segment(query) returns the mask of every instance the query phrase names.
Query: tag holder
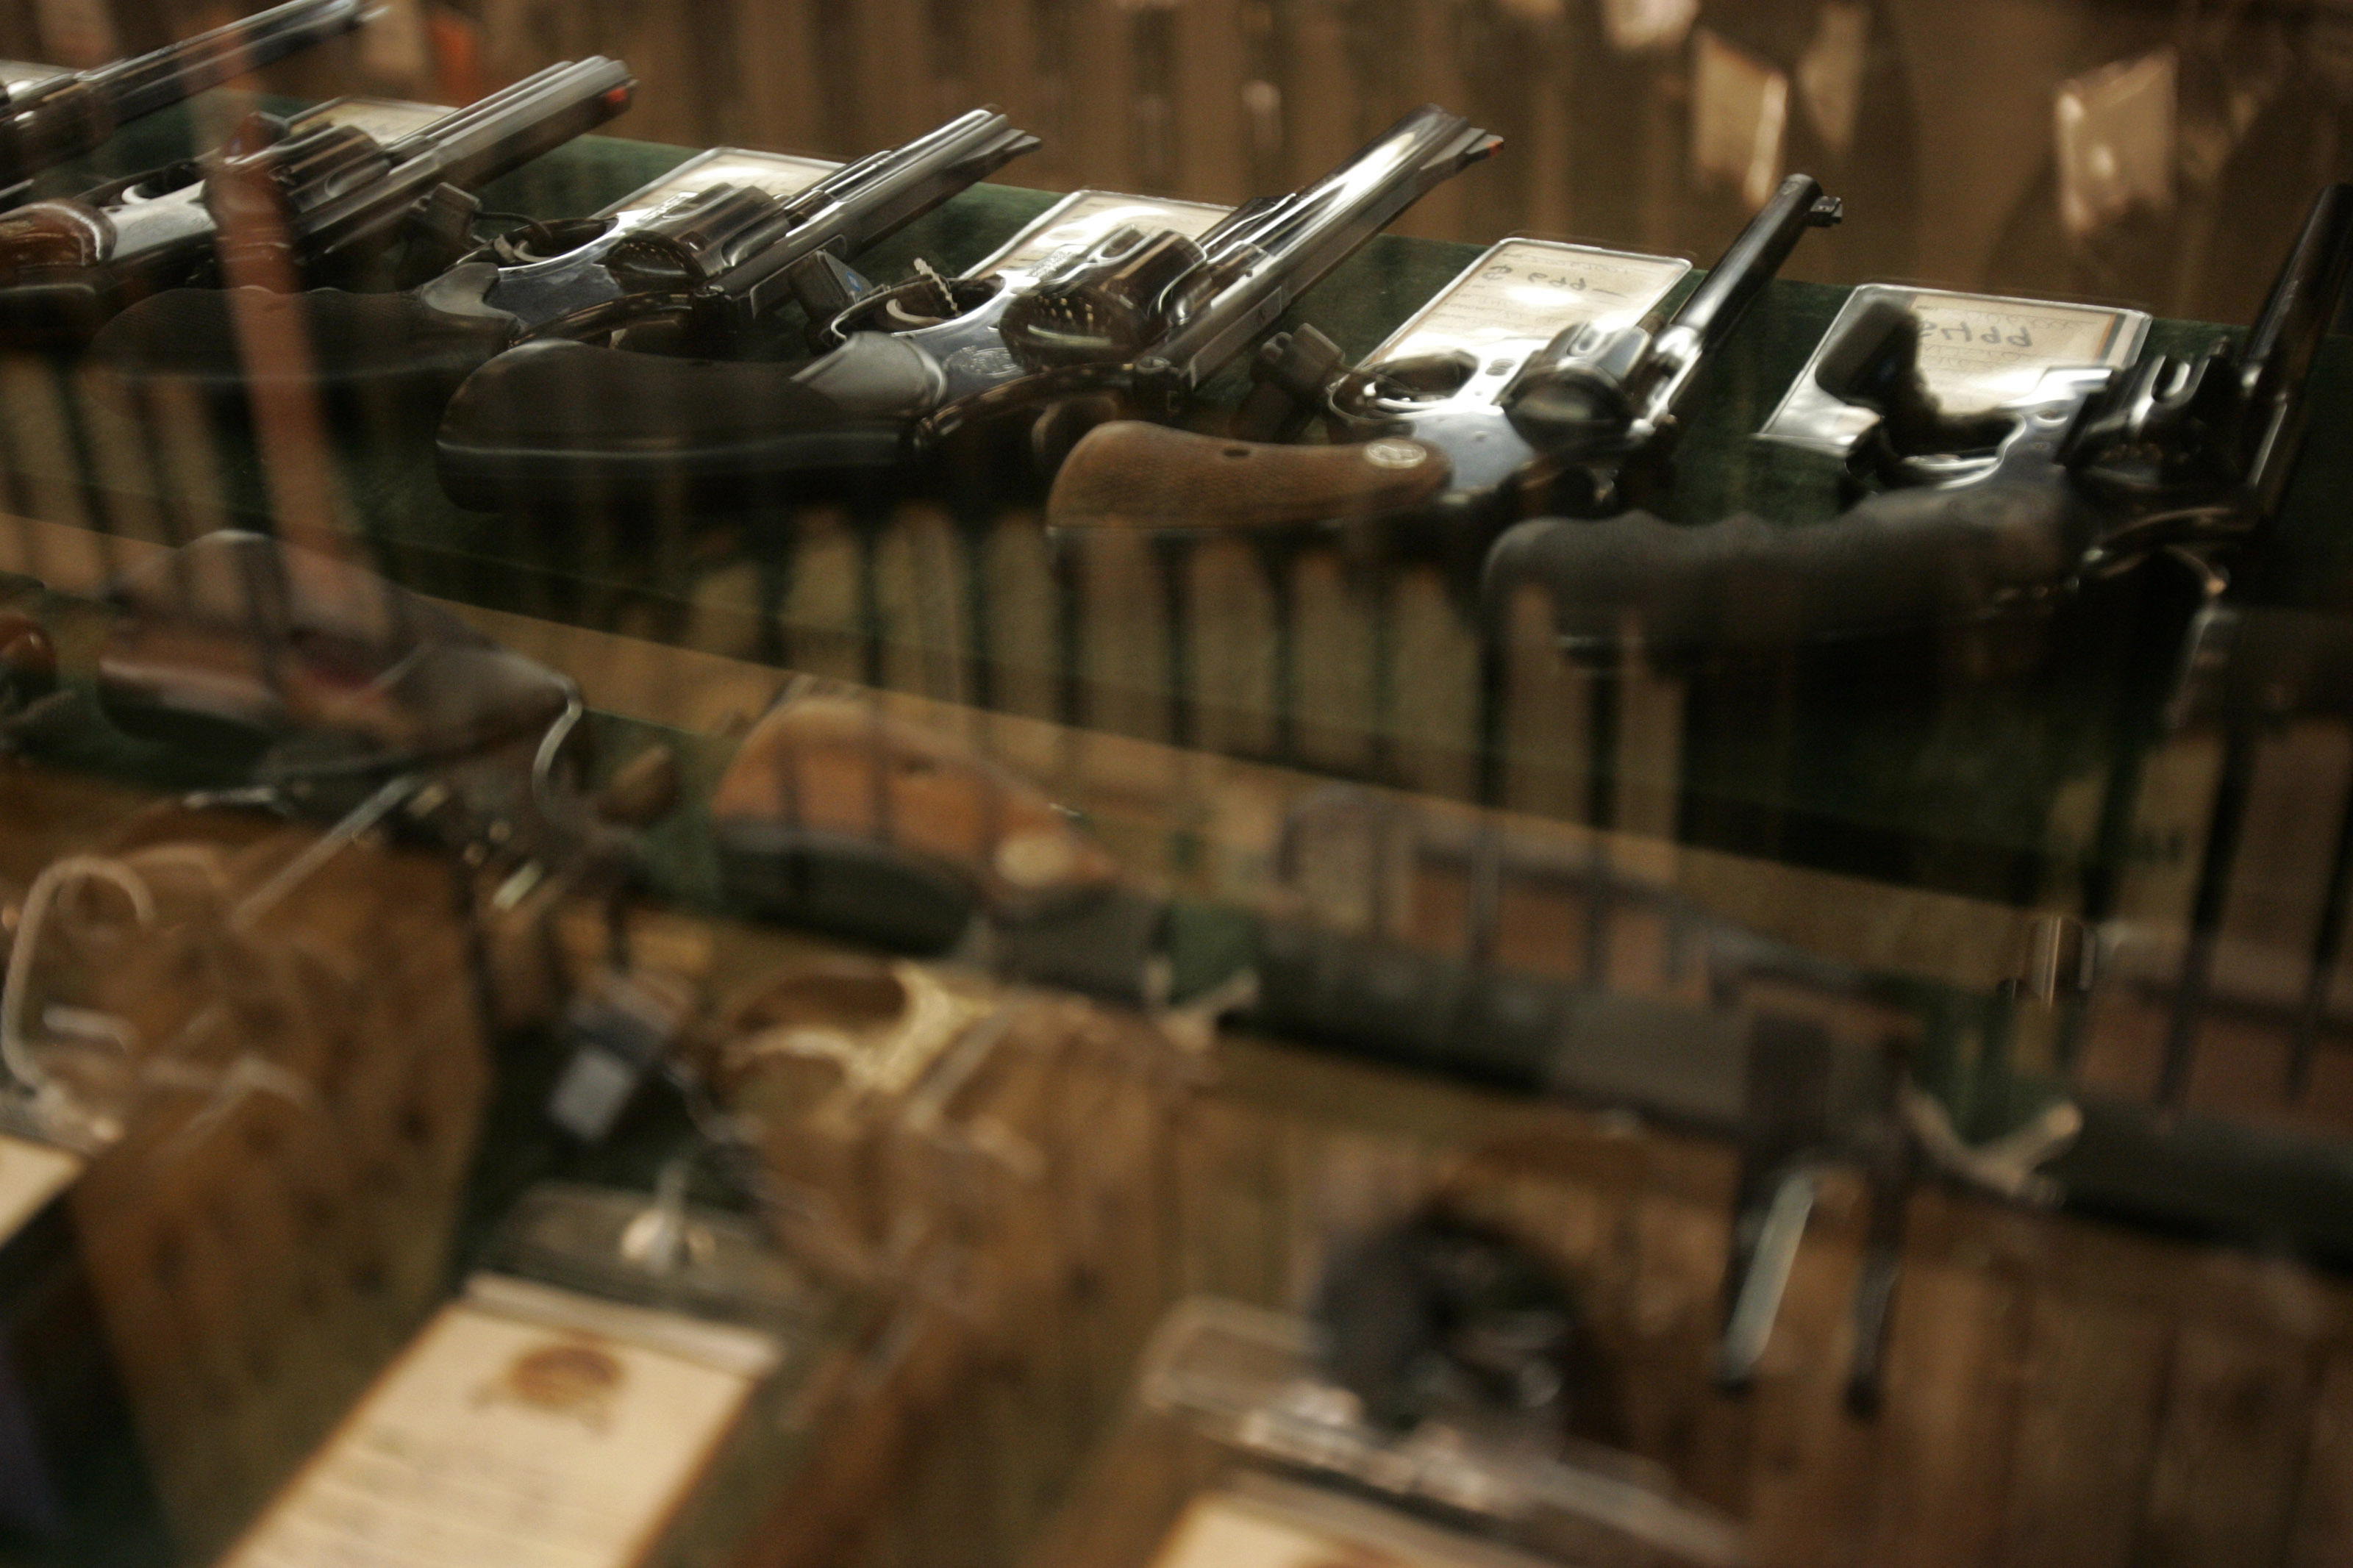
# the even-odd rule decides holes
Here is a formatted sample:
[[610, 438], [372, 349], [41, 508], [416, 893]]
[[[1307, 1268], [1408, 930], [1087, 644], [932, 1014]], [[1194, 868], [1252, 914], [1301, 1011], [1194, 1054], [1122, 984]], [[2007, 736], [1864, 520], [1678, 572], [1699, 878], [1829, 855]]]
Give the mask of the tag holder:
[[[530, 1189], [494, 1237], [478, 1270], [376, 1383], [225, 1560], [233, 1565], [364, 1544], [389, 1550], [428, 1541], [449, 1568], [496, 1562], [516, 1537], [560, 1531], [568, 1561], [619, 1568], [657, 1561], [716, 1560], [737, 1552], [782, 1490], [790, 1490], [841, 1387], [838, 1363], [863, 1315], [859, 1297], [819, 1282], [776, 1250], [752, 1219], [687, 1204], [685, 1161], [666, 1167], [653, 1195], [559, 1182]], [[823, 1487], [818, 1508], [841, 1507]]]
[[2021, 409], [2046, 400], [2092, 370], [2120, 371], [2138, 359], [2152, 321], [2144, 311], [1871, 283], [1853, 289], [1778, 407], [1758, 433], [1766, 440], [1845, 459], [1880, 422], [1880, 414], [1835, 395], [1822, 384], [1821, 372], [1847, 331], [1875, 308], [1888, 301], [1909, 311], [1920, 321], [1920, 369], [1927, 389], [1948, 414], [1965, 416]]
[[1393, 1434], [1366, 1423], [1356, 1396], [1326, 1378], [1316, 1331], [1303, 1320], [1226, 1300], [1192, 1298], [1165, 1318], [1141, 1365], [1135, 1411], [1096, 1475], [1058, 1522], [1056, 1568], [1228, 1568], [1255, 1542], [1267, 1563], [1311, 1561], [1318, 1550], [1349, 1562], [1348, 1544], [1373, 1542], [1417, 1568], [1503, 1568], [1506, 1564], [1611, 1563], [1726, 1568], [1744, 1560], [1739, 1527], [1679, 1493], [1665, 1471], [1626, 1454], [1581, 1444], [1549, 1454], [1455, 1426]]

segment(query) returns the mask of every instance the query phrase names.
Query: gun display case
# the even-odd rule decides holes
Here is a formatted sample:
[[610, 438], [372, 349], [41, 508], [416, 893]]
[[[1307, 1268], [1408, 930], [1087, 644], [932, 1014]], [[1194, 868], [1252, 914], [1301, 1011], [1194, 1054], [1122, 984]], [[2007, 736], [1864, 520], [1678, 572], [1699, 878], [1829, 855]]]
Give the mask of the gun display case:
[[[2330, 7], [2010, 6], [1971, 38], [1924, 5], [1027, 0], [947, 6], [753, 0], [675, 17], [396, 0], [353, 34], [126, 123], [0, 208], [0, 1553], [28, 1563], [1019, 1566], [2348, 1561], [2353, 1543], [2353, 626], [2346, 618], [2353, 216]], [[0, 51], [86, 67], [195, 32], [195, 17], [55, 5], [0, 27]], [[115, 241], [175, 204], [186, 289], [114, 292]], [[47, 331], [67, 272], [113, 316]]]

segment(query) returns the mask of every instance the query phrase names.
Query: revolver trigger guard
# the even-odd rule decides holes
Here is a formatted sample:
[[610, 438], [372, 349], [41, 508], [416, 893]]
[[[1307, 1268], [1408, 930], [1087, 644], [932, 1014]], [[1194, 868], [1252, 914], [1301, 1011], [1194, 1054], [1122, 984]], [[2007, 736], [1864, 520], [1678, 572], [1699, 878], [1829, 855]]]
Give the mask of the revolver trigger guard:
[[1129, 398], [1138, 391], [1142, 377], [1133, 366], [1116, 365], [1061, 367], [1037, 372], [944, 405], [914, 422], [908, 432], [912, 450], [927, 451], [968, 431], [1024, 412], [1041, 414], [1058, 405], [1078, 398], [1104, 395]]

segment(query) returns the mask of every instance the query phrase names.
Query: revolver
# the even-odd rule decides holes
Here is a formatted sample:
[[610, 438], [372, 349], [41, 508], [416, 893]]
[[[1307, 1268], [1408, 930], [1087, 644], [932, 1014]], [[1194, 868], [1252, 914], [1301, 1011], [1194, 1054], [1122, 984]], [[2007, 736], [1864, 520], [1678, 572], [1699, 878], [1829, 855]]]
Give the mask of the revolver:
[[[731, 347], [791, 295], [792, 268], [815, 254], [843, 258], [878, 241], [1039, 143], [991, 108], [965, 114], [902, 147], [872, 154], [794, 193], [777, 195], [750, 183], [717, 182], [658, 201], [633, 195], [591, 217], [526, 225], [406, 292], [355, 292], [330, 287], [299, 293], [173, 289], [127, 310], [99, 335], [93, 349], [119, 384], [178, 382], [216, 399], [238, 396], [259, 381], [294, 382], [342, 402], [362, 388], [414, 393], [432, 415], [471, 371], [516, 343], [553, 338], [639, 346], [649, 339], [713, 353]], [[239, 352], [238, 315], [252, 311], [293, 318], [314, 353], [294, 363], [251, 363]], [[666, 362], [642, 357], [644, 373], [658, 377]], [[549, 416], [569, 411], [560, 399]]]
[[69, 72], [0, 89], [0, 205], [20, 201], [33, 175], [97, 148], [121, 127], [253, 69], [360, 26], [369, 14], [363, 0], [288, 0], [280, 5], [148, 53], [79, 72]]
[[258, 112], [217, 152], [109, 184], [78, 197], [32, 203], [0, 215], [0, 346], [79, 347], [127, 305], [164, 290], [218, 281], [225, 250], [290, 268], [306, 279], [376, 280], [390, 263], [395, 282], [415, 282], [443, 269], [471, 247], [471, 224], [480, 206], [470, 191], [620, 113], [629, 101], [635, 79], [622, 63], [598, 57], [550, 68], [387, 144], [353, 125], [297, 125]]
[[[1337, 346], [1310, 325], [1267, 342], [1253, 367], [1256, 384], [1236, 418], [1235, 439], [1119, 421], [1090, 430], [1061, 465], [1049, 503], [1049, 521], [1060, 531], [1110, 525], [1186, 531], [1279, 528], [1376, 517], [1412, 541], [1480, 552], [1509, 521], [1553, 511], [1580, 516], [1615, 510], [1620, 497], [1662, 490], [1684, 401], [1707, 356], [1725, 341], [1807, 229], [1838, 223], [1841, 205], [1808, 175], [1789, 176], [1685, 302], [1661, 325], [1649, 313], [1689, 268], [1681, 262], [1513, 239], [1494, 247], [1361, 366], [1350, 367]], [[1290, 445], [1319, 415], [1335, 439], [1333, 445]]]
[[[1405, 117], [1332, 173], [1295, 194], [1249, 202], [1195, 237], [1170, 228], [1125, 226], [1037, 265], [950, 280], [925, 268], [913, 282], [876, 289], [829, 258], [810, 257], [794, 274], [824, 352], [807, 364], [653, 363], [580, 342], [528, 344], [484, 366], [453, 398], [438, 438], [441, 472], [453, 499], [473, 505], [521, 491], [686, 481], [705, 491], [756, 490], [765, 483], [900, 473], [936, 479], [948, 453], [1013, 458], [1009, 478], [1050, 466], [1082, 421], [1124, 407], [1163, 416], [1262, 333], [1314, 282], [1434, 185], [1495, 151], [1501, 140], [1432, 105]], [[576, 416], [554, 429], [543, 411], [562, 402]]]
[[1498, 540], [1484, 567], [1482, 591], [1491, 610], [1530, 584], [1552, 593], [1559, 638], [1567, 651], [1614, 655], [1633, 638], [1670, 658], [1979, 623], [2055, 605], [2078, 587], [2165, 552], [2189, 556], [2212, 585], [2219, 552], [2258, 541], [2278, 511], [2302, 445], [2307, 376], [2341, 306], [2353, 255], [2353, 185], [2322, 190], [2244, 342], [2220, 338], [2192, 359], [2151, 354], [2122, 374], [2105, 367], [2049, 370], [2025, 406], [1966, 416], [1941, 406], [1919, 373], [1919, 321], [1893, 301], [1862, 312], [1820, 356], [1815, 379], [1823, 393], [1878, 416], [1849, 459], [1852, 480], [1871, 490], [1828, 524], [1781, 529], [1746, 512], [1704, 526], [1678, 527], [1639, 509], [1598, 522], [1546, 518], [1520, 524]]

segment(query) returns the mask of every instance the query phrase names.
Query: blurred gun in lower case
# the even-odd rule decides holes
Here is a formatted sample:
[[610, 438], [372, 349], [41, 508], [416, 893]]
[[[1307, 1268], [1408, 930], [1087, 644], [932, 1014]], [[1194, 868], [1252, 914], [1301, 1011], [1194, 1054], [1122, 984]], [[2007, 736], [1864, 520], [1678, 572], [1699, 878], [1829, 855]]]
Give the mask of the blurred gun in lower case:
[[635, 79], [620, 61], [595, 58], [553, 67], [386, 144], [354, 126], [252, 114], [216, 153], [120, 180], [74, 198], [33, 203], [0, 216], [0, 344], [20, 347], [79, 348], [128, 305], [169, 289], [216, 286], [243, 275], [280, 287], [343, 280], [371, 286], [414, 282], [439, 272], [473, 246], [472, 225], [481, 207], [471, 191], [613, 118], [628, 105]]
[[[1049, 508], [1057, 529], [1112, 526], [1183, 532], [1249, 531], [1338, 522], [1379, 524], [1388, 543], [1417, 553], [1477, 556], [1508, 522], [1556, 511], [1587, 515], [1662, 489], [1690, 388], [1808, 229], [1837, 223], [1841, 208], [1809, 175], [1791, 175], [1680, 309], [1662, 323], [1651, 318], [1620, 325], [1588, 318], [1514, 349], [1473, 353], [1460, 347], [1349, 365], [1336, 346], [1311, 325], [1267, 342], [1253, 368], [1257, 385], [1236, 419], [1234, 438], [1121, 423], [1092, 430], [1061, 466]], [[1324, 426], [1336, 445], [1288, 445], [1313, 423]], [[1566, 273], [1581, 266], [1576, 247], [1561, 247], [1553, 266]], [[1651, 260], [1587, 252], [1599, 266]], [[1472, 287], [1482, 270], [1476, 264], [1449, 294]], [[1595, 295], [1581, 274], [1574, 279], [1580, 303]]]
[[[579, 219], [527, 224], [404, 292], [322, 288], [290, 295], [177, 289], [129, 310], [100, 336], [98, 353], [117, 383], [179, 384], [234, 395], [259, 378], [296, 382], [337, 405], [355, 395], [406, 397], [423, 420], [437, 419], [449, 394], [474, 370], [516, 344], [547, 342], [560, 362], [566, 345], [663, 346], [720, 355], [735, 352], [792, 295], [792, 268], [811, 256], [853, 257], [1039, 144], [987, 108], [964, 115], [906, 144], [849, 163], [791, 195], [729, 181]], [[306, 362], [285, 366], [251, 363], [241, 352], [235, 317], [250, 311], [289, 317], [313, 351]], [[625, 363], [658, 382], [663, 362], [633, 353]], [[576, 395], [534, 410], [546, 420], [569, 419]], [[627, 395], [659, 396], [659, 386], [630, 384]]]
[[1520, 525], [1498, 542], [1484, 573], [1491, 607], [1532, 585], [1550, 593], [1565, 648], [1608, 655], [1635, 637], [1662, 657], [1701, 656], [1968, 625], [2052, 605], [2086, 584], [2164, 552], [2192, 558], [2209, 576], [2263, 542], [2302, 447], [2308, 374], [2339, 311], [2353, 256], [2353, 186], [2335, 184], [2318, 195], [2257, 321], [2242, 342], [2221, 338], [2192, 359], [2154, 353], [2129, 370], [2052, 370], [2034, 402], [1989, 416], [1958, 416], [1937, 405], [1918, 371], [1919, 320], [1893, 303], [1864, 310], [1818, 360], [1821, 391], [1879, 416], [1850, 463], [1871, 493], [1828, 523], [1787, 528], [1746, 513], [1701, 526], [1675, 526], [1643, 510], [1593, 521], [1546, 518]]
[[[1412, 111], [1336, 170], [1295, 194], [1248, 203], [1195, 237], [1170, 228], [1124, 224], [1092, 243], [977, 277], [947, 279], [925, 267], [912, 282], [877, 289], [828, 256], [809, 256], [792, 274], [827, 350], [807, 364], [669, 363], [586, 343], [523, 350], [484, 367], [453, 401], [440, 437], [444, 479], [460, 500], [480, 500], [505, 476], [523, 475], [570, 493], [791, 493], [844, 480], [913, 490], [977, 475], [1008, 488], [1041, 477], [1088, 423], [1124, 412], [1164, 418], [1263, 335], [1303, 292], [1430, 189], [1496, 149], [1498, 139], [1433, 106]], [[559, 431], [532, 412], [590, 383], [611, 395], [569, 398], [575, 415]]]
[[291, 0], [153, 51], [83, 71], [64, 73], [0, 90], [0, 201], [18, 195], [31, 176], [100, 147], [121, 127], [286, 57], [360, 26], [370, 14], [364, 0]]

